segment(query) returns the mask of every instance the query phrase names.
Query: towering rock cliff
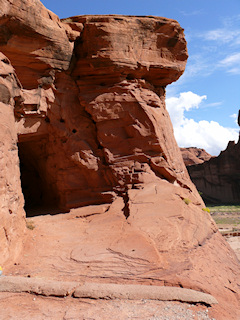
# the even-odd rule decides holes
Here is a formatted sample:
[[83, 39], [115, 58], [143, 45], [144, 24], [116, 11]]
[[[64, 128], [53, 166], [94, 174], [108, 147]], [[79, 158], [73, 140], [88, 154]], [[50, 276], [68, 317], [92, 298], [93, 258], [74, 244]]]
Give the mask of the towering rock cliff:
[[240, 148], [240, 139], [237, 144], [233, 141], [230, 141], [226, 149], [227, 150], [222, 151], [219, 156], [213, 158], [208, 161], [201, 164], [197, 164], [187, 167], [192, 180], [196, 186], [199, 191], [201, 191], [203, 197], [205, 201], [209, 202], [218, 203], [231, 203], [240, 204], [240, 170], [239, 166]]
[[[7, 58], [3, 56], [2, 65], [6, 70], [2, 75], [3, 84], [1, 110], [1, 135], [2, 139], [1, 150], [2, 181], [1, 195], [4, 199], [0, 214], [4, 219], [1, 228], [1, 244], [0, 253], [4, 252], [1, 264], [8, 258], [21, 242], [21, 235], [24, 231], [23, 206], [18, 164], [20, 158], [21, 182], [27, 216], [33, 207], [39, 211], [41, 206], [56, 207], [65, 210], [84, 205], [108, 203], [110, 208], [101, 218], [93, 217], [89, 232], [83, 235], [82, 248], [72, 252], [73, 260], [81, 262], [87, 259], [89, 250], [93, 253], [88, 263], [93, 266], [85, 277], [112, 279], [117, 283], [127, 279], [132, 282], [166, 284], [191, 288], [213, 294], [219, 301], [222, 312], [231, 304], [233, 313], [239, 306], [238, 296], [239, 288], [237, 277], [239, 271], [236, 257], [219, 233], [210, 216], [202, 210], [204, 205], [195, 187], [190, 180], [174, 137], [171, 122], [165, 107], [165, 86], [179, 78], [184, 71], [188, 55], [183, 30], [175, 20], [155, 17], [93, 16], [74, 17], [61, 21], [37, 0], [0, 0], [0, 49]], [[96, 238], [88, 239], [92, 229]], [[10, 121], [6, 124], [4, 119], [8, 114]], [[129, 243], [134, 243], [136, 248], [130, 248]], [[18, 155], [15, 147], [18, 142]]]
[[[17, 5], [9, 4], [1, 21], [2, 36], [3, 40], [0, 44], [0, 50], [10, 58], [22, 86], [22, 104], [15, 106], [16, 125], [18, 133], [19, 151], [22, 167], [22, 184], [27, 206], [45, 202], [54, 202], [63, 209], [95, 203], [111, 202], [114, 197], [141, 183], [160, 177], [170, 182], [188, 186], [194, 193], [195, 189], [190, 182], [172, 133], [172, 127], [165, 106], [165, 86], [180, 77], [184, 70], [187, 57], [186, 44], [182, 29], [176, 21], [163, 18], [146, 17], [146, 18], [112, 16], [75, 17], [64, 20], [62, 24], [55, 15], [49, 12], [38, 2], [30, 7], [28, 2], [22, 1], [20, 12]], [[23, 18], [24, 13], [28, 19]]]
[[[202, 196], [206, 202], [215, 203], [221, 203], [240, 204], [240, 170], [239, 166], [240, 148], [240, 138], [237, 144], [232, 140], [228, 144], [226, 150], [222, 151], [218, 157], [204, 157], [202, 162], [196, 161], [183, 150], [182, 151], [183, 158], [191, 178], [199, 191], [201, 192]], [[238, 119], [238, 123], [240, 127], [240, 111], [239, 109]]]

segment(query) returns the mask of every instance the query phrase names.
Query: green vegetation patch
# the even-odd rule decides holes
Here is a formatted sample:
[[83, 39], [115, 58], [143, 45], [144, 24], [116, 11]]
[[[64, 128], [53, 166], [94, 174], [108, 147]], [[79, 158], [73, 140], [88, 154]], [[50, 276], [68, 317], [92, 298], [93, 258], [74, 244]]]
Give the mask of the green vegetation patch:
[[224, 212], [239, 212], [240, 214], [240, 205], [208, 205], [209, 209], [210, 209], [211, 213]]
[[188, 205], [191, 203], [191, 200], [187, 198], [183, 198], [184, 203]]
[[240, 216], [225, 216], [227, 217], [220, 216], [216, 216], [214, 217], [213, 215], [213, 218], [217, 225], [218, 224], [233, 225], [237, 226], [238, 224], [240, 227]]

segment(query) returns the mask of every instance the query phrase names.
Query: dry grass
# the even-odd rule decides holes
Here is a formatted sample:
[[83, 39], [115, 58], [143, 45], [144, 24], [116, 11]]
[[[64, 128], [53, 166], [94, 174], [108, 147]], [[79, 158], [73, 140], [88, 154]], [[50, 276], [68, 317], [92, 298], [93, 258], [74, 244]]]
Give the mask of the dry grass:
[[208, 208], [210, 209], [211, 213], [215, 213], [228, 212], [226, 213], [235, 212], [239, 212], [240, 215], [240, 205], [210, 205], [209, 203]]
[[216, 215], [218, 216], [213, 216], [213, 218], [218, 226], [219, 224], [230, 225], [239, 226], [240, 228], [240, 214], [239, 216], [237, 215], [221, 216]]
[[33, 221], [31, 220], [26, 220], [26, 227], [31, 230], [33, 230], [35, 227], [35, 225]]

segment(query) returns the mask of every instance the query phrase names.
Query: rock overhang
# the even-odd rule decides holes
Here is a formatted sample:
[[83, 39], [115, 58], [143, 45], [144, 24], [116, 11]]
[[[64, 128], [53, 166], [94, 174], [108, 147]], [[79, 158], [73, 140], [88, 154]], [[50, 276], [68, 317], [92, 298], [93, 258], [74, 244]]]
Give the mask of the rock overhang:
[[77, 16], [61, 20], [68, 25], [74, 30], [81, 30], [75, 42], [75, 54], [77, 58], [77, 62], [72, 73], [80, 81], [85, 81], [93, 75], [99, 77], [99, 82], [103, 82], [102, 77], [112, 74], [116, 75], [110, 80], [116, 82], [123, 79], [144, 79], [156, 86], [165, 86], [175, 81], [181, 76], [184, 71], [188, 55], [184, 33], [178, 22], [174, 20], [160, 17], [148, 16], [144, 17], [132, 16], [104, 15], [94, 16], [86, 15], [88, 16]]
[[[134, 237], [140, 251], [154, 252], [157, 268], [153, 270], [152, 260], [148, 262], [150, 274], [140, 271], [130, 264], [129, 278], [133, 281], [140, 282], [138, 272], [143, 277], [143, 281], [159, 280], [176, 285], [210, 292], [226, 304], [226, 296], [235, 301], [237, 289], [237, 263], [231, 250], [226, 245], [209, 215], [201, 209], [205, 205], [190, 180], [174, 137], [171, 122], [165, 106], [165, 86], [178, 79], [183, 72], [187, 61], [187, 51], [183, 30], [175, 20], [154, 17], [104, 16], [83, 16], [61, 21], [38, 1], [28, 0], [1, 0], [3, 14], [0, 19], [0, 26], [6, 26], [10, 16], [18, 22], [11, 25], [11, 35], [7, 33], [4, 41], [0, 41], [0, 48], [10, 60], [16, 71], [15, 75], [7, 59], [3, 58], [3, 82], [12, 94], [11, 99], [6, 89], [0, 111], [1, 153], [7, 156], [0, 159], [3, 170], [1, 211], [2, 221], [1, 237], [2, 259], [13, 258], [13, 253], [19, 252], [24, 232], [23, 197], [20, 182], [19, 162], [17, 144], [23, 165], [33, 168], [31, 163], [25, 161], [25, 155], [32, 154], [33, 163], [46, 187], [41, 190], [43, 197], [56, 194], [58, 204], [67, 209], [93, 204], [109, 204], [104, 216], [93, 217], [93, 236], [89, 238], [89, 233], [85, 232], [87, 246], [78, 239], [86, 253], [96, 249], [93, 259], [99, 254], [101, 262], [103, 250], [109, 251], [109, 245], [101, 243], [104, 238], [115, 244], [116, 254], [131, 251], [130, 255], [139, 257], [138, 249], [129, 247]], [[31, 190], [32, 175], [28, 171], [27, 183]], [[119, 260], [114, 258], [117, 271], [121, 266]], [[83, 252], [79, 249], [79, 261], [83, 260]], [[105, 230], [111, 231], [111, 240]], [[113, 219], [119, 216], [119, 224]], [[217, 256], [215, 251], [216, 247], [220, 248]], [[107, 268], [107, 272], [113, 272], [113, 268]], [[127, 265], [123, 260], [124, 273]], [[106, 218], [112, 227], [107, 227]], [[140, 237], [144, 244], [139, 246]], [[102, 273], [96, 268], [97, 276]], [[21, 42], [21, 27], [23, 31]], [[237, 302], [230, 303], [237, 306]]]

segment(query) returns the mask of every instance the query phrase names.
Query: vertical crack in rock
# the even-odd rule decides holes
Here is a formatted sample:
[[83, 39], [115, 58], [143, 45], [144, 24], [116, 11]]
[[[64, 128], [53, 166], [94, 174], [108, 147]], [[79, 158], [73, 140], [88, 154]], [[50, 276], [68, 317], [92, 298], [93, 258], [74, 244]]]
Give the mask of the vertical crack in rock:
[[129, 198], [128, 191], [125, 191], [127, 192], [122, 193], [122, 197], [125, 205], [123, 209], [122, 210], [124, 215], [126, 219], [127, 220], [130, 215], [129, 202]]
[[7, 241], [9, 242], [9, 238], [7, 230], [5, 227], [3, 227], [4, 233]]

